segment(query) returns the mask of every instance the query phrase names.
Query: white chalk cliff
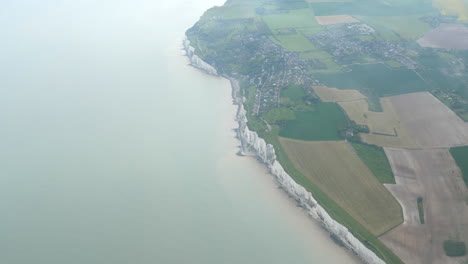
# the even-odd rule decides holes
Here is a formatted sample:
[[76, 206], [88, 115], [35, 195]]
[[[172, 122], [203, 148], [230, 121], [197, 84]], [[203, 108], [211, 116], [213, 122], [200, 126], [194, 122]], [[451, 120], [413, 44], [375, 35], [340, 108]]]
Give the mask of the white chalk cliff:
[[218, 74], [216, 69], [207, 63], [203, 61], [200, 57], [195, 54], [195, 49], [189, 44], [191, 44], [189, 40], [187, 39], [186, 39], [183, 41], [183, 45], [186, 52], [186, 55], [189, 57], [191, 65], [204, 71], [208, 73], [208, 74], [215, 75], [217, 76]]
[[[305, 188], [294, 181], [291, 176], [287, 174], [281, 165], [276, 159], [275, 149], [272, 144], [267, 144], [264, 139], [260, 138], [256, 132], [250, 131], [247, 125], [248, 121], [246, 113], [241, 99], [234, 97], [233, 100], [238, 106], [236, 117], [238, 124], [237, 135], [241, 143], [241, 154], [255, 156], [260, 160], [268, 167], [270, 172], [276, 179], [281, 187], [292, 197], [313, 217], [321, 222], [322, 226], [336, 238], [340, 240], [344, 246], [356, 253], [365, 263], [374, 264], [383, 264], [386, 263], [382, 260], [373, 252], [365, 246], [355, 237], [349, 232], [347, 228], [335, 221], [317, 202], [310, 193]], [[190, 46], [190, 41], [184, 40], [184, 48], [192, 63], [192, 65], [205, 71], [210, 74], [217, 75], [217, 71], [212, 66], [201, 60], [198, 56], [194, 54], [194, 48]]]

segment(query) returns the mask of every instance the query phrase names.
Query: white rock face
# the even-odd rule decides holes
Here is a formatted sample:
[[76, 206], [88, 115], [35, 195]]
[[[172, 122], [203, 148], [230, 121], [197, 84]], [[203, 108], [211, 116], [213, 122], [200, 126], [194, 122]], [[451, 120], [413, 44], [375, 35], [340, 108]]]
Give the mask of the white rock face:
[[[337, 222], [319, 205], [310, 192], [308, 192], [305, 188], [294, 181], [291, 176], [287, 174], [281, 165], [276, 159], [276, 155], [273, 145], [266, 143], [264, 139], [260, 138], [257, 133], [248, 129], [246, 111], [243, 105], [243, 99], [234, 97], [236, 93], [233, 92], [233, 101], [238, 107], [236, 118], [238, 123], [237, 136], [241, 143], [241, 154], [246, 155], [255, 156], [260, 160], [269, 168], [270, 172], [276, 179], [281, 187], [292, 197], [297, 201], [299, 205], [313, 217], [321, 222], [322, 226], [336, 238], [340, 240], [346, 247], [356, 253], [365, 263], [374, 264], [385, 264], [385, 262], [378, 257], [349, 232], [347, 228]], [[190, 41], [184, 40], [184, 47], [188, 55], [192, 62], [192, 65], [205, 71], [210, 74], [217, 75], [217, 71], [210, 65], [203, 61], [193, 53], [194, 49], [190, 45]]]
[[[282, 188], [302, 206], [310, 215], [319, 220], [324, 228], [338, 239], [348, 248], [354, 252], [367, 263], [374, 264], [384, 264], [384, 262], [349, 232], [348, 229], [331, 218], [327, 212], [321, 207], [313, 197], [311, 193], [307, 191], [304, 187], [296, 183], [285, 171], [281, 165], [277, 160], [274, 148], [271, 144], [267, 144], [263, 139], [259, 137], [257, 133], [249, 130], [247, 126], [247, 121], [246, 112], [242, 103], [238, 103], [238, 109], [236, 118], [239, 126], [237, 133], [241, 143], [241, 150], [242, 154], [255, 156], [264, 163], [269, 168], [270, 172], [276, 179]], [[238, 102], [241, 100], [233, 100]]]
[[183, 46], [186, 52], [186, 54], [189, 58], [192, 66], [207, 72], [208, 74], [215, 75], [217, 76], [218, 74], [216, 69], [207, 63], [205, 62], [194, 53], [195, 49], [190, 45], [190, 41], [186, 38], [183, 42]]

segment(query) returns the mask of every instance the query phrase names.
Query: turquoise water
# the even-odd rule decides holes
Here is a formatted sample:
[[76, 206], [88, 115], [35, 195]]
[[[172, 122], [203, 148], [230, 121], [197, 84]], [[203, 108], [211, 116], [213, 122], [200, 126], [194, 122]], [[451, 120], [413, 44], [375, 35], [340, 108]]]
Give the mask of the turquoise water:
[[253, 158], [236, 156], [238, 143], [233, 132], [235, 107], [231, 105], [229, 85], [226, 80], [205, 75], [189, 66], [179, 47], [184, 33], [208, 7], [223, 2], [208, 0], [198, 1], [178, 0], [165, 2], [144, 0], [122, 1], [5, 0], [0, 5], [1, 40], [0, 47], [0, 250], [0, 262], [8, 264], [49, 264], [210, 263], [356, 263], [355, 258], [348, 252], [334, 244], [325, 232], [280, 191], [262, 166]]

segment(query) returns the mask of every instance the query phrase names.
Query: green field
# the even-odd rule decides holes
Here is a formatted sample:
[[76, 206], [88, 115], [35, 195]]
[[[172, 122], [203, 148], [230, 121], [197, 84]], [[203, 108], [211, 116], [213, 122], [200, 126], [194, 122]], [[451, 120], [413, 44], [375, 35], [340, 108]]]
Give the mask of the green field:
[[322, 59], [320, 61], [326, 64], [327, 68], [328, 69], [320, 70], [312, 70], [313, 72], [318, 73], [337, 73], [341, 71], [341, 66], [336, 63], [333, 59], [332, 57], [328, 58]]
[[393, 60], [388, 60], [390, 61], [386, 61], [385, 64], [392, 68], [400, 68], [404, 66], [402, 64], [398, 62]]
[[288, 108], [282, 107], [280, 108], [274, 108], [265, 113], [262, 114], [264, 120], [268, 122], [270, 124], [275, 124], [289, 120], [293, 120], [296, 118], [295, 115], [294, 111]]
[[310, 112], [315, 110], [315, 106], [307, 101], [307, 95], [304, 89], [301, 85], [291, 85], [282, 89], [280, 94], [281, 100], [281, 106], [286, 107], [290, 109], [295, 112]]
[[455, 160], [463, 175], [463, 178], [466, 186], [468, 187], [468, 146], [464, 146], [462, 147], [458, 147], [452, 148], [451, 147], [450, 152]]
[[281, 129], [279, 135], [282, 137], [303, 140], [318, 140], [322, 141], [329, 140], [340, 140], [342, 137], [337, 129], [347, 126], [349, 122], [346, 116], [338, 105], [334, 103], [322, 103], [315, 105], [315, 110], [308, 112], [297, 112], [295, 120], [287, 121], [285, 125]]
[[307, 8], [302, 9], [290, 10], [289, 12], [281, 14], [266, 15], [262, 17], [265, 22], [270, 28], [273, 32], [277, 29], [286, 28], [320, 28], [320, 25], [316, 22], [314, 14], [312, 9]]
[[295, 101], [302, 100], [306, 94], [302, 86], [296, 85], [291, 85], [286, 88], [282, 89], [280, 95], [283, 98], [288, 98]]
[[395, 179], [390, 165], [386, 155], [383, 148], [373, 145], [366, 144], [360, 143], [351, 143], [352, 147], [353, 147], [357, 154], [377, 178], [381, 183], [390, 184], [395, 184]]
[[386, 188], [381, 184], [356, 154], [346, 141], [304, 141], [282, 138], [280, 138], [281, 145], [296, 168], [342, 207], [346, 211], [370, 231], [375, 235], [379, 235], [400, 224], [403, 220], [402, 210], [399, 204]]
[[352, 2], [325, 2], [311, 3], [312, 8], [317, 16], [336, 15], [350, 15], [373, 16], [387, 16], [420, 14], [434, 12], [435, 10], [432, 6], [431, 0], [404, 0], [406, 1], [399, 0], [395, 1], [371, 0], [355, 0]]
[[281, 46], [287, 50], [294, 52], [300, 52], [314, 50], [318, 49], [316, 48], [312, 42], [303, 35], [301, 34], [291, 34], [287, 35], [276, 35], [275, 34], [274, 39], [278, 40], [274, 42]]
[[465, 256], [466, 254], [466, 247], [465, 243], [461, 241], [451, 240], [445, 240], [444, 243], [443, 248], [444, 246], [444, 250], [447, 256], [454, 257]]
[[422, 197], [418, 197], [417, 200], [418, 211], [420, 220], [420, 223], [423, 224], [425, 223], [424, 206], [423, 199]]
[[307, 59], [317, 59], [322, 61], [327, 60], [332, 58], [332, 55], [322, 50], [313, 50], [315, 51], [311, 51], [301, 52], [300, 55], [301, 57]]
[[[304, 35], [318, 33], [322, 31], [321, 26], [316, 21], [313, 11], [309, 8], [301, 4], [299, 5], [293, 5], [294, 7], [303, 7], [299, 9], [291, 9], [285, 13], [266, 15], [262, 16], [262, 19], [274, 35], [270, 39], [287, 50], [293, 52], [316, 51], [318, 50], [316, 46]], [[294, 29], [296, 33], [290, 34], [281, 34], [281, 29]], [[295, 2], [289, 2], [290, 5]]]
[[351, 233], [378, 256], [388, 264], [403, 264], [400, 258], [396, 255], [380, 241], [378, 237], [375, 236], [361, 224], [344, 210], [333, 200], [321, 190], [318, 186], [314, 184], [306, 177], [302, 173], [296, 169], [284, 150], [279, 141], [278, 135], [279, 133], [278, 129], [274, 129], [268, 133], [262, 133], [260, 136], [266, 140], [266, 142], [273, 145], [276, 151], [277, 159], [281, 164], [285, 170], [294, 180], [308, 191], [312, 193], [314, 197], [318, 202], [327, 212], [332, 218], [349, 229]]
[[410, 16], [357, 16], [356, 18], [368, 24], [375, 29], [385, 38], [391, 40], [399, 40], [399, 36], [405, 39], [414, 40], [420, 37], [425, 33], [431, 29], [430, 25], [421, 21], [419, 18], [422, 17], [419, 15], [414, 15]]
[[320, 27], [315, 26], [313, 27], [305, 27], [297, 28], [297, 31], [305, 35], [310, 35], [319, 33], [323, 31], [324, 30]]
[[[419, 77], [414, 71], [406, 69], [393, 69], [381, 63], [376, 64], [362, 65], [354, 65], [350, 67], [351, 71], [347, 72], [331, 73], [324, 73], [316, 74], [317, 79], [321, 80], [326, 86], [333, 87], [340, 89], [354, 89], [359, 91], [372, 100], [376, 100], [375, 103], [378, 103], [377, 98], [401, 94], [424, 91], [429, 90], [428, 84]], [[387, 80], [384, 82], [381, 80]]]

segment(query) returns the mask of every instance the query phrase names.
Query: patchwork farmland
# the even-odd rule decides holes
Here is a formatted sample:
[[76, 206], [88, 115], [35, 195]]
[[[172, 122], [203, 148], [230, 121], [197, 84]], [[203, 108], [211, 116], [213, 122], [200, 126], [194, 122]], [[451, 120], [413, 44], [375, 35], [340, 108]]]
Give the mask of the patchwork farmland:
[[362, 139], [365, 143], [388, 147], [414, 148], [417, 147], [412, 139], [408, 135], [405, 128], [401, 124], [400, 120], [394, 109], [392, 104], [388, 98], [382, 98], [380, 101], [383, 111], [379, 112], [370, 111], [366, 96], [365, 96], [357, 90], [344, 90], [322, 86], [314, 86], [313, 89], [323, 102], [337, 102], [347, 115], [349, 119], [357, 123], [355, 124], [368, 126], [370, 134], [361, 134]]
[[[447, 149], [406, 150], [386, 148], [386, 152], [395, 175], [396, 185], [385, 185], [403, 207], [405, 222], [381, 237], [381, 240], [407, 263], [417, 264], [432, 263], [458, 264], [468, 260], [468, 257], [461, 258], [451, 258], [446, 256], [443, 249], [443, 241], [451, 239], [462, 241], [468, 241], [468, 230], [467, 226], [468, 212], [468, 190], [465, 186], [459, 169]], [[424, 202], [424, 224], [421, 224], [417, 201], [418, 197], [422, 197]]]
[[[443, 246], [445, 241], [468, 242], [468, 190], [465, 185], [461, 173], [448, 149], [455, 146], [468, 145], [468, 125], [451, 110], [431, 94], [427, 92], [413, 93], [381, 98], [382, 112], [369, 111], [367, 102], [357, 90], [342, 90], [320, 86], [313, 89], [322, 101], [338, 102], [349, 118], [358, 124], [367, 125], [371, 133], [360, 135], [364, 142], [386, 147], [385, 152], [390, 162], [396, 184], [385, 184], [385, 186], [399, 202], [403, 209], [404, 223], [384, 234], [380, 239], [406, 263], [438, 263], [457, 264], [461, 261], [468, 261], [468, 257], [454, 259], [447, 256]], [[304, 171], [312, 171], [316, 169], [298, 165]], [[290, 157], [299, 159], [298, 154], [289, 153]], [[315, 148], [323, 154], [323, 148], [309, 146]], [[302, 157], [307, 157], [306, 151], [302, 149]], [[462, 162], [458, 154], [458, 163]], [[321, 166], [315, 163], [309, 166]], [[317, 155], [313, 159], [321, 159]], [[327, 174], [333, 175], [332, 171]]]
[[464, 258], [453, 259], [445, 256], [444, 245], [452, 246], [450, 254], [467, 239], [468, 222], [465, 209], [460, 207], [464, 200], [460, 173], [449, 153], [450, 148], [460, 167], [464, 168], [466, 152], [460, 152], [468, 147], [468, 126], [458, 115], [468, 121], [468, 78], [467, 27], [460, 22], [466, 18], [466, 0], [347, 0], [263, 1], [233, 0], [226, 3], [230, 10], [214, 8], [192, 31], [191, 40], [200, 55], [221, 69], [222, 74], [238, 79], [240, 84], [238, 95], [246, 98], [245, 105], [248, 115], [249, 127], [274, 146], [278, 160], [293, 179], [310, 191], [333, 218], [344, 225], [367, 247], [388, 263], [413, 263], [454, 263]]
[[405, 128], [411, 138], [419, 148], [446, 148], [464, 145], [468, 145], [468, 124], [462, 120], [450, 109], [431, 94], [427, 92], [407, 94], [390, 97], [389, 99], [401, 121], [401, 123]]
[[328, 141], [324, 142], [316, 141], [302, 141], [283, 138], [280, 138], [280, 142], [296, 168], [300, 171], [331, 198], [335, 201], [347, 212], [371, 232], [375, 235], [380, 235], [404, 221], [400, 205], [377, 179], [361, 160], [353, 150], [349, 144], [343, 141]]

